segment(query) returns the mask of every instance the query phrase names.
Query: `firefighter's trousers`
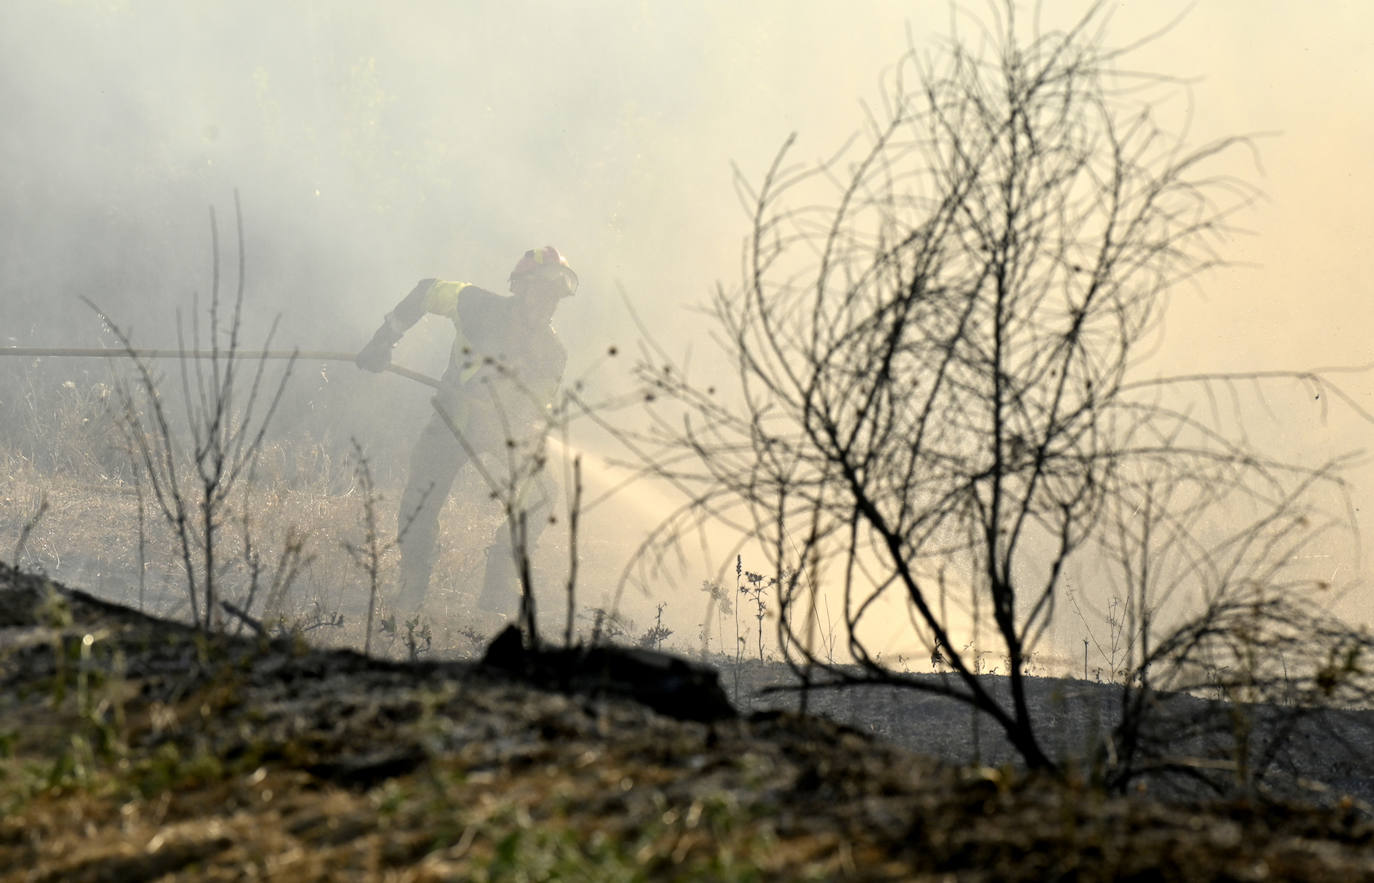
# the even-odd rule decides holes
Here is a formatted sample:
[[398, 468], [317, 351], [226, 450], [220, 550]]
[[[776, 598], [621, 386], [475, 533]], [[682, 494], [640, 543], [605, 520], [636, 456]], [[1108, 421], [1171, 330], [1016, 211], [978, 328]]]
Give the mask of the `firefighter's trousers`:
[[[419, 611], [424, 602], [437, 554], [440, 512], [460, 471], [470, 457], [446, 421], [437, 412], [426, 424], [412, 453], [407, 483], [401, 499], [398, 516], [398, 536], [401, 553], [401, 592], [396, 605], [406, 616]], [[525, 537], [521, 548], [515, 548], [508, 520], [499, 527], [487, 552], [486, 569], [478, 604], [485, 610], [512, 615], [517, 610], [519, 601], [516, 562], [521, 555], [528, 561], [548, 520], [556, 490], [553, 483], [542, 470], [525, 493], [520, 494], [516, 507], [524, 512]], [[473, 432], [474, 439], [485, 433]]]

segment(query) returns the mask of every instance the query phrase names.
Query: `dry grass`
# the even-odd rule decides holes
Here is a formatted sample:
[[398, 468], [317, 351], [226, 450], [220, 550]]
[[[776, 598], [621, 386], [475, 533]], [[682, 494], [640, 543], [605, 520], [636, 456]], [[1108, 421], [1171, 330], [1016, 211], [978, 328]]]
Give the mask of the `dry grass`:
[[[144, 500], [141, 519], [139, 490], [128, 466], [118, 470], [121, 454], [90, 455], [89, 439], [79, 438], [37, 457], [32, 450], [0, 446], [0, 555], [11, 560], [21, 551], [18, 563], [155, 614], [177, 618], [188, 616], [185, 582], [172, 533], [151, 500]], [[341, 545], [359, 535], [363, 511], [348, 455], [333, 454], [318, 440], [279, 440], [266, 447], [249, 504], [249, 523], [263, 561], [273, 565], [293, 531], [304, 536], [308, 561], [280, 610], [270, 612], [292, 626], [319, 632], [312, 637], [332, 645], [362, 647], [366, 607], [363, 576], [349, 560]], [[482, 544], [475, 535], [493, 531], [499, 514], [452, 502], [444, 520], [456, 528], [444, 534], [438, 572], [480, 573]], [[241, 604], [248, 594], [248, 569], [242, 553], [241, 508], [221, 533], [228, 599]], [[118, 436], [111, 414], [88, 403], [58, 401], [54, 413], [60, 425], [85, 426], [104, 419], [107, 433]], [[386, 486], [376, 504], [384, 527], [392, 528], [399, 488]], [[448, 608], [465, 595], [449, 586], [435, 586], [436, 611]], [[64, 411], [85, 408], [91, 413], [83, 419]], [[391, 559], [383, 576], [390, 577], [396, 562]], [[256, 613], [266, 614], [260, 594]]]
[[[139, 490], [127, 467], [119, 471], [120, 454], [89, 455], [88, 441], [79, 438], [60, 453], [65, 468], [44, 468], [32, 452], [0, 444], [0, 558], [152, 614], [177, 619], [188, 619], [190, 610], [175, 537], [151, 500], [144, 500], [141, 519]], [[264, 449], [249, 504], [249, 522], [267, 583], [289, 537], [303, 536], [306, 562], [280, 605], [265, 610], [266, 590], [256, 593], [253, 614], [285, 628], [307, 632], [317, 646], [364, 648], [370, 578], [348, 555], [343, 546], [362, 539], [365, 501], [357, 485], [354, 459], [313, 438], [275, 440]], [[435, 577], [427, 599], [423, 624], [431, 631], [430, 651], [470, 656], [503, 622], [475, 610], [488, 546], [501, 523], [501, 513], [473, 470], [462, 473], [443, 511]], [[562, 634], [565, 603], [560, 594], [567, 553], [561, 526], [548, 529], [535, 559], [548, 584], [539, 586], [542, 628], [549, 634]], [[228, 600], [242, 607], [249, 594], [249, 570], [243, 551], [240, 507], [221, 531], [219, 558], [226, 566], [219, 578]], [[403, 624], [383, 632], [399, 563], [394, 547], [381, 560], [380, 595], [372, 644], [374, 651], [397, 658], [406, 655]], [[394, 531], [401, 476], [396, 470], [381, 469], [375, 506], [380, 530]], [[620, 562], [610, 544], [581, 540], [583, 573], [617, 573]], [[60, 422], [86, 425], [82, 419], [68, 414]], [[97, 408], [89, 419], [114, 419]]]

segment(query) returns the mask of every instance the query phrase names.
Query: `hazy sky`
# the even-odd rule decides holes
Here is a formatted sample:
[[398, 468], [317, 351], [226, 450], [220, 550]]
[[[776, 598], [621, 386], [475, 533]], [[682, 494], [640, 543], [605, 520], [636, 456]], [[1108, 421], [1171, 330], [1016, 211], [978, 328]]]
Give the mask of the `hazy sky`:
[[[89, 291], [106, 277], [114, 299], [125, 298], [112, 271], [155, 278], [174, 300], [204, 275], [204, 209], [213, 203], [227, 214], [232, 186], [243, 192], [257, 296], [286, 312], [288, 334], [308, 344], [346, 344], [420, 276], [442, 274], [500, 286], [516, 254], [532, 243], [554, 242], [573, 258], [598, 309], [615, 303], [617, 281], [640, 303], [664, 314], [704, 297], [716, 280], [733, 280], [745, 222], [729, 184], [732, 161], [755, 180], [785, 136], [798, 132], [798, 158], [823, 156], [861, 121], [859, 101], [876, 99], [879, 73], [905, 49], [907, 25], [921, 47], [948, 30], [949, 6], [931, 2], [575, 3], [154, 2], [122, 0], [10, 0], [0, 8], [5, 216], [3, 293], [45, 332], [67, 311], [73, 279]], [[1373, 178], [1364, 159], [1374, 126], [1374, 30], [1367, 4], [1202, 1], [1166, 35], [1136, 55], [1140, 67], [1194, 79], [1197, 139], [1233, 132], [1272, 132], [1260, 142], [1266, 203], [1242, 220], [1256, 235], [1229, 243], [1227, 253], [1260, 266], [1209, 278], [1203, 298], [1182, 297], [1169, 326], [1180, 356], [1208, 365], [1361, 363], [1371, 356], [1363, 336]], [[1117, 43], [1155, 30], [1183, 11], [1183, 4], [1121, 3], [1110, 36]], [[559, 318], [570, 336], [606, 328], [580, 303]], [[1065, 22], [1082, 4], [1046, 3], [1046, 23]]]
[[[613, 342], [626, 347], [633, 335], [620, 290], [674, 351], [705, 344], [677, 335], [717, 281], [733, 282], [747, 221], [731, 186], [731, 163], [756, 181], [785, 137], [796, 131], [798, 159], [824, 157], [863, 121], [860, 102], [877, 100], [879, 77], [907, 48], [907, 28], [920, 48], [949, 31], [950, 7], [944, 2], [764, 0], [760, 2], [335, 2], [331, 0], [5, 0], [0, 7], [0, 337], [26, 344], [92, 345], [98, 329], [77, 297], [87, 294], [136, 327], [143, 343], [170, 344], [171, 311], [208, 283], [207, 206], [216, 205], [226, 230], [234, 186], [245, 204], [251, 297], [263, 316], [282, 313], [281, 344], [356, 350], [402, 293], [424, 276], [464, 279], [499, 289], [521, 250], [548, 243], [562, 248], [582, 276], [582, 290], [557, 317], [577, 371]], [[1267, 199], [1237, 221], [1254, 234], [1222, 245], [1225, 254], [1252, 265], [1209, 275], [1175, 297], [1158, 363], [1161, 371], [1299, 368], [1370, 363], [1374, 176], [1368, 158], [1374, 138], [1374, 7], [1367, 3], [1201, 0], [1170, 31], [1134, 55], [1137, 67], [1193, 80], [1193, 132], [1198, 141], [1230, 133], [1259, 133], [1259, 160], [1232, 168], [1261, 187]], [[1312, 458], [1366, 445], [1374, 427], [1333, 413], [1325, 423], [1307, 391], [1295, 387], [1271, 400], [1274, 416], [1257, 428]], [[1132, 2], [1115, 5], [1108, 43], [1122, 43], [1157, 30], [1185, 11], [1182, 3]], [[416, 367], [437, 372], [444, 329], [417, 330]], [[1355, 472], [1361, 517], [1374, 522], [1374, 468]], [[1346, 390], [1374, 411], [1374, 373], [1344, 377]], [[1084, 4], [1044, 3], [1046, 26], [1069, 21]]]

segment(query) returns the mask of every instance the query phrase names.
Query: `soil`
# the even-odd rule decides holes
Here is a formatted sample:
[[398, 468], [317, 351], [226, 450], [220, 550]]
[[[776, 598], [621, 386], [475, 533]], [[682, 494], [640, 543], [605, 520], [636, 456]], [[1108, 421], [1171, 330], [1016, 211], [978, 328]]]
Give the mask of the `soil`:
[[[0, 566], [0, 880], [538, 880], [835, 880], [1374, 879], [1374, 823], [1360, 794], [1328, 789], [1325, 800], [1293, 800], [1285, 790], [1166, 799], [1153, 789], [1112, 797], [1077, 776], [1052, 777], [1017, 771], [984, 724], [974, 746], [966, 710], [869, 692], [811, 693], [807, 707], [847, 717], [851, 725], [762, 705], [797, 701], [793, 695], [738, 700], [759, 708], [740, 715], [715, 700], [736, 697], [733, 671], [716, 684], [695, 665], [656, 654], [632, 653], [599, 662], [598, 676], [573, 675], [586, 657], [498, 654], [492, 662], [393, 662], [283, 639], [202, 634]], [[1082, 738], [1083, 717], [1108, 708], [1094, 685], [1045, 681], [1046, 710], [1058, 702], [1063, 748]], [[781, 680], [776, 668], [741, 671], [749, 689]], [[1368, 787], [1352, 766], [1348, 783]]]

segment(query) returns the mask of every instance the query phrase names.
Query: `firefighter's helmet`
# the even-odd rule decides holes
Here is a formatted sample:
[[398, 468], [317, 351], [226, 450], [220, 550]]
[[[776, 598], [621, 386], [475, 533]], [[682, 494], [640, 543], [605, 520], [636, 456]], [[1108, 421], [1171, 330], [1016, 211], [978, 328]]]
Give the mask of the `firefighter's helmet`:
[[526, 251], [516, 264], [510, 275], [509, 283], [513, 292], [517, 283], [523, 280], [556, 281], [564, 291], [563, 296], [570, 296], [576, 292], [578, 285], [578, 276], [571, 268], [566, 258], [555, 248], [550, 245], [545, 247]]

